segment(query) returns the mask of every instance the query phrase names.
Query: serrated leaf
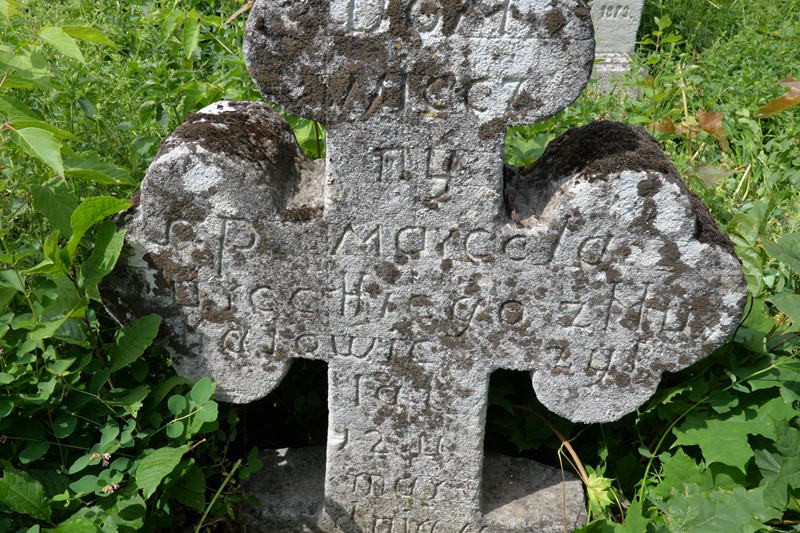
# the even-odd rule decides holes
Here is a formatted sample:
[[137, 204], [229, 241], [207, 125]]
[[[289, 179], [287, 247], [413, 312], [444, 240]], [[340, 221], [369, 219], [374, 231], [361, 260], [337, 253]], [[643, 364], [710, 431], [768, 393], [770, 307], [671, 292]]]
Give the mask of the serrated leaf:
[[189, 17], [185, 17], [183, 21], [183, 28], [182, 41], [185, 57], [189, 59], [198, 45], [200, 29], [198, 21]]
[[66, 34], [74, 38], [90, 42], [116, 47], [115, 43], [103, 32], [96, 28], [89, 26], [82, 26], [64, 25], [61, 28]]
[[800, 233], [794, 233], [792, 234], [785, 234], [775, 243], [768, 241], [763, 241], [763, 246], [769, 255], [789, 266], [794, 272], [800, 274]]
[[150, 345], [157, 335], [161, 322], [161, 317], [157, 315], [153, 314], [139, 319], [129, 326], [122, 328], [116, 335], [115, 342], [110, 351], [109, 355], [111, 372], [115, 372], [131, 364], [143, 354], [145, 349]]
[[145, 499], [148, 499], [155, 491], [165, 477], [171, 473], [178, 464], [189, 446], [185, 445], [177, 448], [169, 447], [157, 449], [142, 459], [137, 468], [134, 477], [137, 486], [143, 491]]
[[742, 414], [738, 414], [724, 419], [705, 419], [698, 417], [689, 418], [679, 429], [674, 430], [676, 437], [675, 446], [684, 445], [699, 445], [707, 464], [718, 462], [737, 468], [745, 472], [747, 463], [754, 455], [748, 441], [748, 435], [760, 435], [768, 437], [773, 436], [775, 431], [774, 424], [767, 419], [760, 417], [748, 419]]
[[7, 464], [4, 468], [4, 475], [0, 482], [0, 502], [14, 512], [31, 516], [39, 520], [50, 520], [51, 510], [43, 486], [31, 476], [23, 471], [19, 471]]
[[43, 41], [52, 46], [60, 53], [64, 55], [78, 60], [83, 63], [85, 61], [83, 55], [74, 39], [61, 28], [53, 26], [49, 26], [44, 28], [40, 31], [39, 36]]
[[205, 496], [206, 484], [202, 469], [192, 461], [189, 465], [184, 466], [179, 479], [175, 483], [171, 484], [168, 490], [168, 496], [177, 499], [179, 502], [200, 512], [204, 510], [206, 505]]
[[72, 233], [70, 218], [78, 203], [74, 195], [63, 180], [53, 179], [42, 185], [34, 184], [29, 188], [33, 198], [33, 207], [47, 218], [55, 229], [59, 230], [63, 236], [69, 237]]
[[713, 488], [714, 482], [710, 473], [706, 470], [704, 465], [699, 464], [685, 453], [682, 449], [678, 449], [671, 457], [662, 460], [661, 482], [657, 486], [650, 490], [650, 494], [661, 499], [668, 499], [673, 492], [682, 492], [685, 485], [695, 484], [705, 490]]
[[67, 158], [64, 162], [66, 176], [73, 177], [96, 183], [107, 184], [121, 184], [132, 185], [137, 182], [131, 176], [129, 171], [125, 169], [102, 160], [98, 154], [91, 154], [82, 158], [74, 157]]
[[62, 157], [60, 151], [62, 144], [56, 138], [54, 134], [41, 128], [29, 127], [19, 129], [15, 131], [11, 131], [10, 138], [30, 155], [43, 162], [53, 169], [57, 175], [63, 176], [64, 172]]
[[716, 489], [711, 491], [702, 489], [696, 485], [691, 484], [686, 486], [683, 492], [674, 494], [665, 504], [657, 502], [658, 507], [664, 512], [670, 531], [685, 533], [702, 533], [732, 531], [747, 533], [753, 533], [763, 530], [763, 522], [775, 516], [775, 511], [764, 507], [763, 488], [748, 490], [740, 486], [732, 491]]
[[143, 402], [149, 393], [150, 389], [148, 385], [141, 385], [132, 389], [122, 389], [124, 394], [114, 397], [106, 397], [105, 400], [108, 405], [121, 407], [133, 417], [137, 416], [138, 412], [143, 405]]
[[68, 254], [72, 257], [82, 237], [89, 228], [109, 216], [125, 210], [131, 206], [130, 202], [109, 196], [92, 196], [83, 201], [73, 212], [70, 219], [70, 226], [73, 233], [67, 245]]
[[586, 491], [590, 509], [593, 514], [600, 514], [608, 506], [613, 502], [609, 497], [610, 488], [613, 480], [605, 477], [599, 476], [594, 473], [589, 473], [586, 485]]
[[56, 528], [49, 528], [42, 530], [46, 533], [94, 533], [98, 532], [98, 529], [90, 519], [75, 517], [71, 517], [58, 525]]
[[787, 424], [780, 424], [777, 428], [777, 438], [774, 445], [777, 453], [764, 450], [756, 451], [756, 464], [759, 468], [763, 477], [761, 485], [765, 488], [765, 504], [776, 509], [785, 509], [791, 491], [800, 488], [800, 432]]
[[81, 139], [68, 131], [58, 128], [38, 119], [24, 118], [9, 123], [10, 126], [15, 129], [30, 128], [38, 128], [49, 132], [53, 134], [56, 139], [63, 140], [80, 141]]
[[23, 102], [9, 95], [0, 95], [0, 113], [6, 116], [9, 121], [34, 119], [32, 120], [41, 120], [40, 116]]
[[143, 498], [135, 491], [135, 487], [131, 486], [123, 489], [117, 493], [117, 497], [102, 499], [99, 503], [107, 516], [103, 524], [107, 527], [111, 525], [120, 527], [121, 532], [133, 532], [142, 530], [146, 511], [145, 502]]
[[99, 282], [114, 269], [124, 243], [125, 231], [117, 231], [114, 222], [106, 221], [100, 227], [95, 235], [95, 242], [90, 255], [81, 266], [80, 275], [78, 279], [79, 286], [85, 289], [96, 287]]

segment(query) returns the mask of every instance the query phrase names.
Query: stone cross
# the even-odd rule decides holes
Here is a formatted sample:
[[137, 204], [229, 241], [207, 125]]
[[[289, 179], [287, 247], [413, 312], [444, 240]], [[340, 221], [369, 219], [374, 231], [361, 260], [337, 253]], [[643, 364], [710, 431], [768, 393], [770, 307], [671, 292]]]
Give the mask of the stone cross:
[[549, 117], [576, 98], [590, 74], [594, 44], [589, 9], [583, 0], [350, 0], [256, 1], [248, 20], [245, 52], [250, 72], [265, 97], [294, 112], [323, 122], [328, 130], [325, 167], [305, 160], [284, 120], [266, 105], [221, 101], [192, 116], [164, 142], [142, 185], [140, 205], [127, 216], [128, 248], [104, 294], [109, 309], [123, 321], [153, 311], [164, 316], [163, 339], [182, 375], [213, 378], [221, 399], [246, 403], [266, 395], [282, 379], [294, 358], [322, 359], [329, 367], [329, 430], [324, 488], [323, 531], [437, 532], [502, 531], [502, 525], [487, 525], [482, 506], [483, 443], [489, 374], [499, 368], [530, 371], [537, 396], [548, 408], [575, 421], [610, 421], [634, 410], [654, 393], [662, 372], [683, 369], [722, 344], [739, 320], [744, 289], [741, 267], [702, 205], [687, 191], [654, 142], [645, 132], [601, 122], [557, 140], [533, 171], [503, 174], [503, 135], [510, 125]]
[[643, 10], [644, 0], [594, 0], [591, 5], [591, 10], [597, 44], [595, 52], [598, 59], [602, 60], [599, 64], [595, 65], [594, 74], [603, 90], [610, 88], [615, 82], [614, 78], [622, 75], [629, 71], [630, 56], [635, 52], [636, 38]]

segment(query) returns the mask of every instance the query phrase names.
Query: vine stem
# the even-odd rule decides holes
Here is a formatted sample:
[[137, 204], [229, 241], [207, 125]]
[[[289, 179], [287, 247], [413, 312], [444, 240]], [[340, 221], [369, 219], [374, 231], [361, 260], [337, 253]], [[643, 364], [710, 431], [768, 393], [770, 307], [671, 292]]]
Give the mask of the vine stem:
[[242, 460], [238, 459], [214, 495], [211, 501], [206, 508], [194, 532], [195, 533], [199, 533], [211, 509], [218, 498], [222, 491], [229, 482], [234, 474], [241, 464]]

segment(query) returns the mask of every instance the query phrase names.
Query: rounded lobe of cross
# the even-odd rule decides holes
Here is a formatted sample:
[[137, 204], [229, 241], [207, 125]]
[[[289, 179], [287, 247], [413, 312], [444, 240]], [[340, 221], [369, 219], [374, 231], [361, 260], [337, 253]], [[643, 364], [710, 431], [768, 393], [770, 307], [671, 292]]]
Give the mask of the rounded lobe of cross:
[[244, 50], [250, 73], [263, 95], [289, 111], [321, 122], [330, 127], [342, 122], [356, 122], [390, 116], [397, 120], [414, 123], [430, 118], [463, 115], [477, 118], [480, 124], [494, 123], [500, 139], [509, 125], [540, 120], [561, 110], [579, 95], [591, 72], [594, 55], [594, 40], [589, 8], [584, 0], [320, 0], [295, 1], [256, 0], [248, 19]]
[[241, 403], [262, 397], [282, 379], [293, 357], [303, 357], [373, 368], [434, 368], [440, 377], [465, 371], [486, 375], [497, 367], [533, 371], [534, 386], [542, 402], [558, 414], [580, 421], [608, 421], [636, 408], [653, 393], [662, 372], [684, 368], [719, 346], [736, 326], [746, 292], [741, 269], [726, 239], [700, 211], [651, 138], [623, 126], [592, 125], [557, 140], [537, 172], [507, 185], [513, 222], [468, 228], [432, 218], [423, 224], [400, 219], [377, 221], [367, 229], [322, 218], [321, 176], [302, 156], [287, 125], [265, 104], [221, 103], [202, 110], [167, 139], [143, 182], [141, 206], [127, 219], [128, 245], [117, 270], [104, 286], [104, 301], [117, 317], [129, 319], [155, 312], [164, 316], [164, 337], [181, 374], [194, 378], [210, 375], [219, 384], [220, 398]]

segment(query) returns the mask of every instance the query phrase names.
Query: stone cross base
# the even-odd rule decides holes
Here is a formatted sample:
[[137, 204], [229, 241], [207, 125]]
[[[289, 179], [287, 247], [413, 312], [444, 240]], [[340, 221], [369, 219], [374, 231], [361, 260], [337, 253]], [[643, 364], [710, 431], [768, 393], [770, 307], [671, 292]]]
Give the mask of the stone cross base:
[[[512, 458], [497, 454], [486, 454], [483, 463], [483, 508], [481, 517], [466, 517], [462, 523], [429, 520], [421, 523], [398, 515], [387, 519], [377, 515], [355, 517], [346, 509], [324, 509], [325, 447], [310, 447], [297, 449], [266, 450], [260, 458], [265, 468], [251, 477], [246, 488], [259, 499], [259, 507], [246, 510], [255, 522], [247, 529], [260, 533], [297, 533], [301, 532], [328, 533], [446, 533], [477, 532], [488, 533], [513, 532], [560, 533], [578, 528], [586, 521], [584, 495], [580, 480], [573, 474], [523, 458]], [[382, 493], [385, 498], [404, 498], [412, 502], [415, 496], [422, 497], [426, 489], [423, 479], [410, 479], [393, 482], [374, 477], [357, 482], [353, 489]], [[331, 514], [337, 515], [335, 525]]]

